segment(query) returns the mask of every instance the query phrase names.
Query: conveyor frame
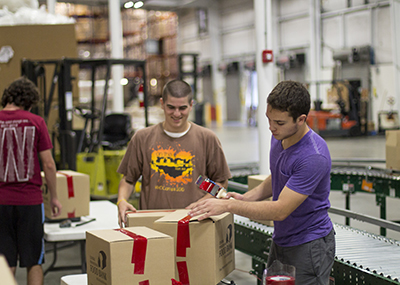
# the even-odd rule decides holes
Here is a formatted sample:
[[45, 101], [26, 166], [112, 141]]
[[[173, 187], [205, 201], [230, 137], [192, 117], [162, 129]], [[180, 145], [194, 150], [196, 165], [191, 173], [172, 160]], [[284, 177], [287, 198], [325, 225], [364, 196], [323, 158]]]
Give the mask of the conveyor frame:
[[[345, 195], [345, 209], [350, 210], [350, 198], [353, 193], [360, 192], [374, 194], [376, 203], [380, 208], [380, 218], [386, 220], [386, 197], [396, 198], [400, 198], [400, 172], [384, 169], [371, 167], [370, 164], [383, 164], [386, 160], [374, 159], [337, 159], [332, 161], [333, 164], [331, 172], [331, 191], [342, 191]], [[250, 167], [237, 165], [232, 167], [233, 181], [229, 181], [229, 190], [241, 193], [245, 193], [247, 190], [247, 181], [247, 175], [252, 175], [258, 174], [258, 167], [254, 165]], [[386, 236], [386, 228], [381, 226], [380, 233], [382, 236]], [[350, 225], [350, 218], [346, 217], [345, 225]]]
[[[258, 278], [258, 285], [262, 285], [261, 280], [263, 272], [265, 268], [265, 264], [268, 258], [269, 251], [272, 240], [273, 227], [267, 227], [260, 224], [260, 227], [257, 227], [257, 223], [253, 222], [255, 226], [246, 226], [235, 219], [235, 248], [240, 251], [252, 257], [252, 266], [253, 272]], [[349, 261], [336, 257], [331, 275], [331, 284], [340, 285], [354, 284], [373, 285], [400, 284], [399, 280], [390, 278], [390, 276], [384, 276], [375, 270], [361, 267], [362, 265], [353, 264]], [[393, 230], [400, 231], [400, 225], [396, 223], [373, 217], [364, 215], [357, 213], [332, 207], [329, 211], [335, 214], [343, 215], [349, 218], [360, 220], [377, 225], [384, 229], [388, 228]], [[229, 181], [229, 190], [241, 193], [247, 192], [247, 186], [237, 182]], [[351, 174], [349, 179], [354, 179]], [[360, 183], [357, 178], [357, 183]], [[389, 185], [389, 182], [385, 182]]]
[[[258, 278], [258, 285], [262, 284], [261, 280], [267, 259], [272, 239], [272, 235], [273, 227], [268, 227], [258, 228], [255, 226], [249, 226], [235, 219], [235, 248], [240, 251], [252, 257], [252, 264], [253, 272]], [[356, 284], [363, 285], [375, 285], [400, 284], [399, 280], [395, 279], [394, 280], [389, 277], [379, 273], [373, 269], [365, 268], [361, 265], [353, 264], [349, 261], [336, 257], [331, 274], [331, 284], [340, 285]]]

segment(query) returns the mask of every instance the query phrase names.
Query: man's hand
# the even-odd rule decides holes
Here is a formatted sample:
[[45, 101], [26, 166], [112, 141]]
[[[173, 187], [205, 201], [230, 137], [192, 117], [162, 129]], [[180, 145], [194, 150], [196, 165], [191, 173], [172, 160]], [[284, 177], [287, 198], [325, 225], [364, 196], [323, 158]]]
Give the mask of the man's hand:
[[61, 213], [62, 206], [58, 199], [56, 198], [52, 198], [50, 204], [51, 202], [52, 217], [56, 217], [60, 215]]
[[187, 208], [192, 210], [188, 213], [191, 217], [201, 215], [198, 219], [199, 221], [208, 218], [208, 217], [218, 215], [224, 213], [228, 211], [228, 205], [232, 200], [231, 201], [226, 199], [204, 199], [192, 204], [188, 207]]
[[131, 211], [136, 212], [136, 209], [129, 203], [124, 199], [122, 199], [117, 202], [118, 208], [118, 223], [121, 229], [122, 228], [125, 226], [126, 226], [126, 213], [127, 211]]
[[236, 200], [244, 200], [244, 199], [243, 195], [235, 192], [227, 192], [227, 194], [225, 198], [224, 199], [234, 198]]

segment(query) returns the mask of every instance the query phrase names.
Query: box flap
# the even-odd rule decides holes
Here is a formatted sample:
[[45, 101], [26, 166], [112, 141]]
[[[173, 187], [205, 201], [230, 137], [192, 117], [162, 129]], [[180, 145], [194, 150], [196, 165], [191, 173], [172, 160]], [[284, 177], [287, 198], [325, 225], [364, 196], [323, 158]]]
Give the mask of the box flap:
[[175, 211], [176, 210], [139, 210], [135, 212], [131, 211], [128, 211], [127, 214], [129, 216], [138, 217], [142, 216], [151, 217], [156, 217], [166, 215]]
[[124, 229], [132, 232], [138, 235], [140, 235], [148, 239], [161, 238], [171, 238], [170, 236], [155, 230], [149, 228], [147, 227], [140, 226], [136, 227], [128, 227]]
[[[89, 233], [95, 236], [108, 242], [117, 242], [124, 241], [132, 239], [127, 235], [118, 231], [118, 229], [107, 229], [105, 230], [99, 230], [87, 231], [87, 235]], [[141, 227], [130, 227], [124, 228], [124, 230], [129, 231], [133, 233], [144, 237], [148, 239], [163, 238], [171, 238], [170, 236], [160, 232], [154, 230], [149, 228], [140, 226]]]
[[115, 242], [127, 240], [128, 237], [112, 229], [107, 229], [103, 230], [96, 230], [86, 231], [86, 235], [90, 234], [108, 242]]
[[[154, 222], [156, 223], [175, 222], [176, 222], [188, 216], [188, 212], [191, 210], [183, 209], [180, 209], [168, 214]], [[190, 220], [190, 221], [195, 220], [193, 216]]]
[[[188, 212], [191, 210], [183, 209], [179, 209], [157, 220], [155, 223], [176, 222], [188, 216]], [[223, 214], [209, 217], [207, 220], [217, 221], [222, 219], [226, 216], [230, 214], [229, 213], [225, 213]], [[195, 216], [190, 219], [190, 222], [198, 222], [198, 219], [201, 215], [197, 216]]]

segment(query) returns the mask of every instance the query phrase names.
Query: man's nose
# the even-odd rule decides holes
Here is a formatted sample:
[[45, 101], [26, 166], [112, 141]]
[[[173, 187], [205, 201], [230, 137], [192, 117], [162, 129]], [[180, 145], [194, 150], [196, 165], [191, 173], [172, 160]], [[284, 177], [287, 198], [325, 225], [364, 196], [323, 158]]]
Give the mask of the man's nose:
[[274, 131], [277, 129], [271, 124], [269, 124], [269, 129], [270, 131]]

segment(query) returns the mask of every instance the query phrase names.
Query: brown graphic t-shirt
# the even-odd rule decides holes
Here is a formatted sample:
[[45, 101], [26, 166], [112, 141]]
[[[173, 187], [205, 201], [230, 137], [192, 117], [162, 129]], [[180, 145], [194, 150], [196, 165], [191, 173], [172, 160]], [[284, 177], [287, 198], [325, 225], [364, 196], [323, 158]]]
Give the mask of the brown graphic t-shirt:
[[126, 153], [117, 171], [125, 176], [127, 182], [131, 183], [136, 182], [142, 174], [142, 188], [140, 198], [140, 209], [175, 209], [184, 208], [204, 196], [205, 192], [196, 186], [195, 182], [199, 175], [205, 176], [216, 182], [220, 182], [229, 179], [231, 175], [219, 140], [212, 131], [192, 123], [188, 133], [179, 138], [171, 138], [163, 131], [162, 123], [137, 131], [130, 142]]

